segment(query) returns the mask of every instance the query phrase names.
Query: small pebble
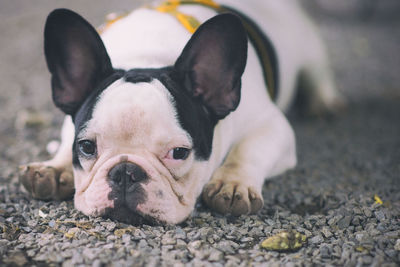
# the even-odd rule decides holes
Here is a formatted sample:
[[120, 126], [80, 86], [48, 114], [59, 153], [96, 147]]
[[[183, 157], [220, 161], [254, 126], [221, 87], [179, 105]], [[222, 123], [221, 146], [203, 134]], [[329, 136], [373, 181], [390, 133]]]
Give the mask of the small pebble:
[[309, 239], [309, 242], [312, 244], [318, 244], [323, 242], [324, 240], [322, 236], [320, 235], [316, 235], [318, 236], [315, 236]]
[[379, 211], [375, 211], [374, 214], [376, 218], [380, 221], [386, 220], [385, 219], [385, 213], [381, 210], [377, 210]]
[[400, 239], [397, 239], [395, 244], [394, 247], [395, 250], [400, 251]]

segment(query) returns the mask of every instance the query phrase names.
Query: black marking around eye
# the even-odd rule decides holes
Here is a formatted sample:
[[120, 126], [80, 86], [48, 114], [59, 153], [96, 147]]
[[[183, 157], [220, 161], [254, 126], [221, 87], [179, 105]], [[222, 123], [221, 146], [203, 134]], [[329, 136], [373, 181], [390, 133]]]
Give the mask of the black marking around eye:
[[104, 78], [96, 90], [95, 90], [90, 94], [76, 113], [73, 118], [73, 120], [75, 127], [75, 139], [73, 145], [73, 166], [76, 168], [82, 169], [79, 159], [77, 143], [76, 137], [81, 135], [78, 134], [85, 129], [88, 121], [92, 118], [93, 111], [99, 99], [99, 95], [108, 87], [114, 82], [119, 79], [122, 78], [125, 73], [123, 70], [114, 70], [113, 74], [108, 77]]

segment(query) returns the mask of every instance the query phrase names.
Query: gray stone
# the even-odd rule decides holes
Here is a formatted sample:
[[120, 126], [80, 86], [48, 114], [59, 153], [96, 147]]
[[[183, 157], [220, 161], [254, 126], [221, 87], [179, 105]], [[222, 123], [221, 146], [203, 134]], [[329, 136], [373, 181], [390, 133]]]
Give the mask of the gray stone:
[[386, 216], [385, 218], [385, 214], [382, 210], [378, 210], [374, 212], [375, 217], [380, 221], [381, 221], [385, 220]]
[[357, 215], [362, 215], [363, 213], [362, 209], [358, 207], [354, 207], [356, 208], [353, 208], [353, 213]]
[[95, 259], [92, 264], [92, 267], [102, 267], [103, 264], [102, 263], [99, 259]]
[[135, 229], [133, 233], [133, 235], [132, 239], [135, 240], [146, 239], [147, 237], [147, 235], [140, 229]]
[[341, 247], [339, 246], [334, 246], [332, 250], [332, 255], [338, 258], [340, 258], [342, 251]]
[[107, 236], [106, 241], [108, 243], [110, 243], [118, 239], [115, 235], [111, 234]]
[[372, 212], [370, 208], [368, 207], [363, 207], [363, 212], [365, 215], [365, 216], [369, 218], [372, 217]]
[[220, 241], [216, 246], [216, 248], [225, 253], [232, 254], [236, 253], [235, 252], [231, 243], [233, 241], [229, 241], [225, 240], [224, 241]]
[[332, 236], [332, 232], [330, 231], [328, 227], [323, 227], [321, 230], [321, 231], [325, 238], [330, 238]]
[[22, 227], [22, 229], [23, 231], [28, 233], [32, 231], [33, 230], [29, 227]]
[[344, 217], [340, 215], [336, 215], [338, 216], [335, 216], [328, 220], [328, 225], [333, 226], [331, 225], [338, 224], [336, 223]]
[[185, 249], [187, 247], [187, 243], [183, 240], [179, 239], [176, 240], [176, 246], [174, 246], [178, 249]]
[[400, 251], [400, 239], [397, 239], [395, 244], [394, 247], [395, 250]]
[[380, 231], [381, 232], [385, 232], [387, 228], [387, 224], [385, 223], [378, 223], [376, 227], [376, 229]]
[[352, 219], [351, 224], [355, 226], [361, 225], [360, 224], [360, 217], [358, 216], [356, 216]]
[[56, 252], [53, 252], [46, 255], [47, 262], [48, 261], [56, 263], [60, 263], [64, 261], [64, 259], [61, 254]]
[[200, 240], [194, 240], [196, 241], [189, 242], [187, 248], [190, 253], [194, 254], [199, 250], [202, 245], [202, 241]]
[[175, 245], [176, 243], [176, 237], [173, 236], [173, 232], [169, 231], [164, 235], [163, 236], [161, 240], [161, 244], [164, 245]]
[[330, 258], [331, 254], [331, 248], [327, 245], [321, 245], [320, 249], [319, 247], [321, 257], [324, 258]]
[[92, 248], [85, 248], [82, 253], [85, 258], [91, 260], [89, 261], [93, 261], [96, 257], [97, 259], [98, 254], [100, 253], [99, 249], [95, 248], [94, 249]]
[[362, 259], [362, 263], [366, 265], [371, 265], [373, 261], [373, 258], [371, 256], [365, 255], [367, 256], [363, 256]]
[[312, 230], [313, 228], [313, 226], [310, 221], [306, 220], [304, 222], [305, 227], [309, 230]]
[[400, 237], [400, 230], [396, 230], [398, 231], [393, 231], [385, 232], [384, 235], [386, 238], [391, 239], [395, 239], [399, 237]]
[[130, 244], [131, 242], [131, 235], [127, 234], [123, 234], [122, 237], [122, 242], [126, 245]]
[[62, 263], [62, 267], [74, 267], [75, 265], [76, 264], [72, 262], [72, 259], [69, 259], [67, 260]]
[[346, 216], [344, 217], [337, 222], [337, 224], [340, 229], [344, 229], [349, 227], [351, 222], [352, 218], [351, 216]]
[[175, 238], [184, 240], [185, 238], [186, 240], [186, 233], [182, 228], [178, 227], [175, 230]]
[[141, 239], [138, 244], [138, 248], [142, 248], [142, 249], [147, 247], [148, 245], [146, 240], [142, 239]]
[[318, 244], [323, 242], [324, 240], [324, 239], [321, 235], [317, 235], [315, 236], [310, 239], [309, 240], [310, 243], [313, 244]]
[[31, 249], [26, 251], [28, 257], [33, 258], [36, 254], [38, 249]]
[[213, 232], [211, 228], [209, 227], [203, 227], [199, 229], [200, 238], [204, 240], [206, 240], [212, 233]]
[[38, 223], [37, 220], [29, 220], [27, 223], [29, 227], [33, 228], [37, 226]]
[[398, 252], [396, 250], [392, 249], [387, 249], [384, 251], [386, 255], [387, 255], [391, 258], [394, 259], [398, 254]]
[[221, 251], [217, 250], [212, 250], [208, 258], [209, 261], [214, 262], [218, 262], [222, 260], [224, 256], [224, 255]]
[[107, 229], [107, 231], [111, 232], [112, 230], [113, 232], [116, 227], [116, 223], [114, 222], [104, 221], [106, 222], [101, 222], [101, 225]]

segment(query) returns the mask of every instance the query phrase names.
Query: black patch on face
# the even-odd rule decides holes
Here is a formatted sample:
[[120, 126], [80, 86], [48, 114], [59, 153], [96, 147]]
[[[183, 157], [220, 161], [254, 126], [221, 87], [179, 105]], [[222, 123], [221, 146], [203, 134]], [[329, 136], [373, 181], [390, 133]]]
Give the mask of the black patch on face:
[[191, 136], [193, 143], [193, 149], [197, 160], [208, 160], [211, 154], [214, 129], [218, 119], [211, 114], [208, 110], [201, 102], [200, 98], [194, 98], [184, 86], [184, 82], [180, 80], [179, 76], [175, 71], [173, 67], [165, 67], [167, 68], [153, 69], [132, 69], [125, 74], [124, 79], [128, 82], [136, 83], [139, 82], [151, 82], [151, 80], [156, 79], [160, 81], [168, 90], [173, 97], [178, 119], [182, 128]]
[[125, 161], [126, 162], [120, 162], [111, 169], [108, 174], [108, 182], [111, 188], [111, 192], [108, 194], [108, 198], [114, 202], [114, 207], [106, 209], [104, 216], [113, 219], [127, 223], [137, 225], [145, 223], [156, 223], [154, 219], [149, 218], [149, 216], [140, 215], [136, 210], [138, 205], [147, 202], [147, 194], [141, 185], [148, 183], [149, 181], [147, 173], [137, 164]]
[[121, 70], [115, 70], [112, 75], [106, 78], [99, 84], [98, 88], [91, 93], [73, 117], [73, 121], [75, 126], [75, 138], [73, 146], [73, 166], [76, 168], [82, 169], [79, 159], [78, 153], [77, 140], [76, 138], [81, 131], [85, 129], [87, 123], [92, 117], [93, 110], [95, 106], [99, 99], [99, 95], [108, 87], [114, 82], [119, 79], [123, 76], [125, 72]]
[[145, 217], [135, 212], [137, 205], [145, 203], [147, 200], [147, 194], [139, 183], [132, 188], [129, 193], [125, 191], [126, 187], [122, 186], [120, 188], [112, 187], [112, 190], [109, 194], [107, 198], [114, 201], [114, 208], [110, 208], [106, 209], [104, 216], [119, 221], [127, 223], [136, 225], [141, 224], [148, 221]]
[[137, 226], [145, 224], [153, 226], [162, 224], [163, 223], [154, 218], [134, 212], [128, 208], [124, 205], [120, 205], [120, 206], [113, 208], [108, 208], [105, 210], [105, 214], [103, 216], [104, 218], [108, 218], [121, 222], [132, 225]]

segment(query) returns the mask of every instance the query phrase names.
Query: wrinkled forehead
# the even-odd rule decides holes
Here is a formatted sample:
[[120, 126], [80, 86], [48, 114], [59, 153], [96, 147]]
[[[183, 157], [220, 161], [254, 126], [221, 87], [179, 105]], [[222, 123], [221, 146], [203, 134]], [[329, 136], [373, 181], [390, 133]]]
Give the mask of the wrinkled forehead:
[[121, 79], [116, 81], [101, 93], [93, 110], [92, 119], [89, 121], [84, 134], [113, 138], [114, 141], [129, 139], [141, 140], [150, 139], [163, 139], [163, 142], [168, 142], [168, 139], [177, 138], [182, 139], [186, 143], [190, 142], [187, 132], [182, 129], [178, 121], [173, 98], [169, 92], [159, 80], [154, 79], [149, 82], [144, 82], [132, 83]]

